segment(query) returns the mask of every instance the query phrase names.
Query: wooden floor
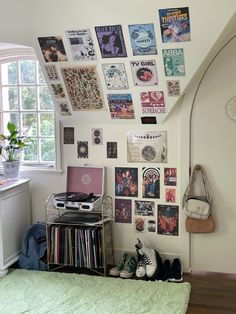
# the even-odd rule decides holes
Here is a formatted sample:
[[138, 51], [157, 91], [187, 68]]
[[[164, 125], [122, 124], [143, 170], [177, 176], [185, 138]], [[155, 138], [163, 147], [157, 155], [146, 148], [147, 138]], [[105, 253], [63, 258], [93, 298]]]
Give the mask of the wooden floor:
[[184, 281], [190, 282], [191, 286], [191, 291], [190, 300], [188, 308], [187, 314], [217, 314], [236, 313], [236, 275], [221, 274], [215, 273], [184, 273]]

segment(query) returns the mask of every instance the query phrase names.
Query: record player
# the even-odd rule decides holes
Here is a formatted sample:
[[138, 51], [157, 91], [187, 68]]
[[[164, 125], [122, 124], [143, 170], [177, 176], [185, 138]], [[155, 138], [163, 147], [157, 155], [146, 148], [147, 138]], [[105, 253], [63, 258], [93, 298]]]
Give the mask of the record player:
[[61, 209], [85, 211], [101, 211], [101, 207], [103, 198], [104, 190], [104, 177], [105, 167], [78, 166], [67, 166], [67, 183], [66, 192], [60, 193], [54, 195], [54, 206]]

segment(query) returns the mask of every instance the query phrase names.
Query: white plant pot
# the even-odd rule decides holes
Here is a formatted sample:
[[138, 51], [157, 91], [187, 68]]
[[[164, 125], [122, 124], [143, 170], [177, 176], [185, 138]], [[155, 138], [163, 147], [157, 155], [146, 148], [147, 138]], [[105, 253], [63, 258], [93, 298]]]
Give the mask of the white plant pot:
[[19, 171], [20, 165], [20, 161], [2, 161], [3, 168], [4, 172], [4, 177], [7, 178], [18, 178], [20, 176]]

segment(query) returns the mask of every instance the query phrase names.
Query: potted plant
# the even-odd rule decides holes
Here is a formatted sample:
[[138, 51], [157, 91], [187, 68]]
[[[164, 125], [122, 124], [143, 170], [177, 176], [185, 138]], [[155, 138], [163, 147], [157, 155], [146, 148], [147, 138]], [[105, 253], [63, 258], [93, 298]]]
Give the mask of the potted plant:
[[4, 177], [9, 178], [15, 178], [19, 177], [20, 158], [19, 153], [28, 145], [27, 143], [29, 139], [27, 137], [19, 135], [19, 131], [17, 130], [17, 126], [13, 123], [8, 121], [7, 128], [9, 132], [9, 134], [8, 135], [0, 134], [0, 156], [2, 156], [2, 162], [4, 173]]

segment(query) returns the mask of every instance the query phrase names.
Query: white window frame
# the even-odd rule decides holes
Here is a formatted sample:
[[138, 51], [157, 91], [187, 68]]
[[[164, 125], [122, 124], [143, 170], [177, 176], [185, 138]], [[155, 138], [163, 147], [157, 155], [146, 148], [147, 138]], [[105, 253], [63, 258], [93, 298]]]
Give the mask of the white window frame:
[[[24, 60], [28, 59], [29, 60], [39, 61], [33, 48], [17, 45], [5, 43], [0, 43], [0, 64]], [[54, 109], [54, 113], [55, 143], [55, 164], [53, 165], [49, 163], [42, 164], [36, 163], [31, 163], [23, 162], [21, 168], [23, 170], [29, 170], [31, 171], [36, 170], [57, 171], [62, 172], [61, 167], [60, 132], [60, 122]], [[0, 104], [0, 114], [1, 126], [3, 126], [3, 110], [1, 102]], [[0, 97], [2, 91], [0, 87]], [[0, 169], [3, 167], [0, 165]]]

